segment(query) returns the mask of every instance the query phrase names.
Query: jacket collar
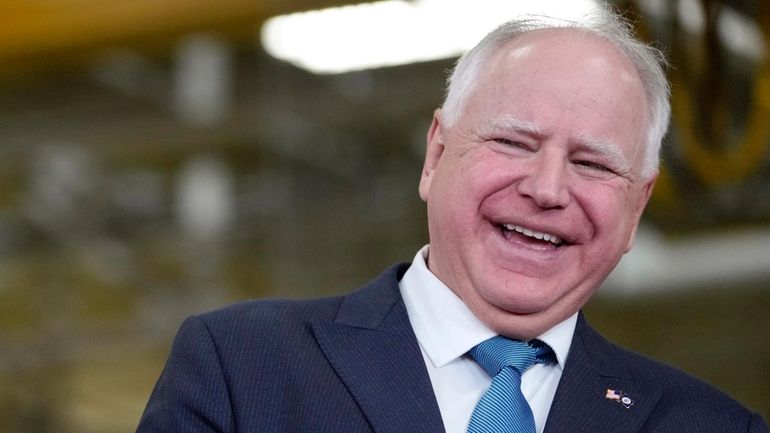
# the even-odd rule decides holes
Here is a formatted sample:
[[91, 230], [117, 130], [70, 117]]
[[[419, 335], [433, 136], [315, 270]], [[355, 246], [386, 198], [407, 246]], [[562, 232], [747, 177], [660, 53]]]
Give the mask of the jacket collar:
[[[391, 268], [361, 289], [345, 297], [334, 321], [312, 323], [314, 335], [328, 360], [359, 404], [376, 433], [395, 433], [410, 431], [444, 433], [443, 423], [423, 358], [398, 289], [398, 281], [409, 265], [401, 264]], [[581, 312], [577, 323], [567, 362], [546, 422], [545, 433], [558, 433], [566, 431], [613, 431], [638, 432], [662, 395], [661, 388], [648, 380], [641, 380], [640, 373], [628, 369], [628, 354], [608, 342], [589, 326]], [[609, 398], [608, 391], [615, 391], [619, 399]], [[628, 405], [618, 400], [624, 397], [631, 399]]]
[[408, 431], [444, 433], [443, 423], [419, 346], [410, 325], [406, 310], [398, 289], [398, 281], [409, 266], [404, 264], [392, 267], [362, 289], [344, 298], [335, 320], [330, 322], [317, 322], [312, 325], [315, 337], [328, 360], [358, 403], [376, 433], [394, 433]]

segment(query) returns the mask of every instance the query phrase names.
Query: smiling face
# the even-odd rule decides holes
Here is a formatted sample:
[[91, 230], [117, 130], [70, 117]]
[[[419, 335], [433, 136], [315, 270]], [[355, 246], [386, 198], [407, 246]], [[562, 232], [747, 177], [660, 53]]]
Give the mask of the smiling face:
[[507, 43], [483, 65], [476, 83], [464, 101], [461, 114], [451, 126], [443, 124], [438, 110], [429, 132], [426, 159], [419, 187], [421, 197], [427, 202], [430, 238], [429, 269], [463, 300], [478, 318], [499, 334], [530, 340], [579, 310], [629, 248], [655, 178], [640, 179], [646, 122], [646, 103], [642, 85], [630, 61], [606, 41], [580, 30], [551, 29], [529, 32]]

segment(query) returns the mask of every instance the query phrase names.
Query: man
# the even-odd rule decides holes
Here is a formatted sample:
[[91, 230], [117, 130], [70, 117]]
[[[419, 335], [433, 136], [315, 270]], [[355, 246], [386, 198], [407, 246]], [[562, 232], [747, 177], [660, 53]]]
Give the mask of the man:
[[[578, 312], [633, 243], [634, 234], [656, 178], [658, 149], [668, 124], [668, 89], [657, 52], [630, 37], [626, 24], [608, 11], [597, 20], [570, 25], [541, 21], [513, 21], [496, 30], [460, 60], [450, 80], [448, 98], [432, 119], [418, 192], [428, 208], [430, 244], [418, 253], [411, 265], [394, 266], [370, 284], [347, 296], [308, 301], [255, 301], [188, 319], [181, 329], [137, 431], [142, 432], [459, 432], [473, 431], [584, 432], [769, 432], [763, 420], [716, 390], [680, 372], [610, 345], [589, 326]], [[535, 366], [508, 365], [488, 371], [482, 347], [488, 340], [514, 344]]]

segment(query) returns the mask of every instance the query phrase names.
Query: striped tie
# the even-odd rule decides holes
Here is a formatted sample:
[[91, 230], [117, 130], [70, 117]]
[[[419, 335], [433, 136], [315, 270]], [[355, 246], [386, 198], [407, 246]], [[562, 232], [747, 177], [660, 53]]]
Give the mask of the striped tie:
[[536, 433], [533, 414], [521, 390], [521, 375], [535, 363], [551, 363], [556, 360], [549, 346], [539, 341], [532, 341], [532, 345], [500, 336], [496, 336], [479, 344], [468, 352], [480, 366], [493, 378], [490, 387], [482, 397], [473, 411], [467, 433]]

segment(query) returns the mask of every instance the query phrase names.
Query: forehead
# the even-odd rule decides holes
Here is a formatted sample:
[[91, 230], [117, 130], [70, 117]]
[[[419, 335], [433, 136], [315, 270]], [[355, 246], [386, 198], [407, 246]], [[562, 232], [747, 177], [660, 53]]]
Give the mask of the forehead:
[[535, 30], [524, 33], [504, 43], [493, 52], [482, 67], [483, 71], [492, 71], [510, 66], [518, 68], [529, 67], [541, 73], [558, 74], [567, 77], [573, 73], [571, 66], [591, 66], [596, 72], [608, 71], [624, 83], [641, 86], [641, 80], [631, 60], [607, 39], [586, 29], [570, 28], [552, 28]]
[[525, 33], [501, 46], [482, 66], [474, 87], [468, 96], [466, 115], [473, 121], [486, 123], [497, 117], [510, 117], [531, 123], [544, 135], [550, 135], [556, 131], [569, 132], [574, 140], [616, 143], [621, 143], [625, 154], [630, 161], [634, 161], [643, 148], [646, 126], [646, 99], [641, 81], [631, 61], [608, 41], [585, 30], [571, 29], [545, 29]]

